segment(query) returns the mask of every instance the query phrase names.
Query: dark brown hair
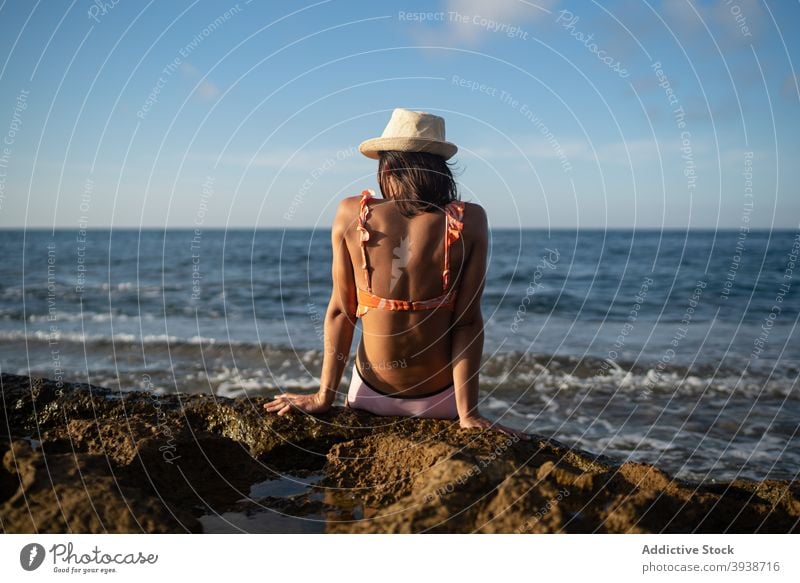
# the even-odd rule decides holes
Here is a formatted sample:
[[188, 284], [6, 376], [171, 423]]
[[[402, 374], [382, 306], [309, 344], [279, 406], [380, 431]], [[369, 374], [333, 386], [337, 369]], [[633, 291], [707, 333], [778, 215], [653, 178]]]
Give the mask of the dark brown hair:
[[[450, 164], [444, 157], [429, 152], [411, 152], [388, 150], [379, 152], [378, 181], [383, 197], [394, 201], [401, 213], [408, 217], [441, 209], [453, 200], [459, 200], [456, 182], [451, 171]], [[399, 192], [396, 198], [391, 196], [390, 176]]]

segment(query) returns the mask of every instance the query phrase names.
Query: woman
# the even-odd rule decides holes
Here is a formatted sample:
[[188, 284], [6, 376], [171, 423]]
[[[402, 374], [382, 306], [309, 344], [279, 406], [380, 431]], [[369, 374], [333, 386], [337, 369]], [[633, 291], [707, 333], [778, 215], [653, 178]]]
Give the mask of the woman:
[[294, 408], [313, 414], [323, 412], [332, 407], [350, 350], [356, 319], [362, 318], [362, 339], [358, 346], [346, 405], [376, 414], [456, 419], [463, 428], [494, 429], [526, 439], [528, 435], [489, 421], [478, 412], [479, 370], [483, 346], [483, 320], [480, 305], [484, 284], [488, 244], [488, 226], [485, 211], [477, 204], [461, 202], [447, 160], [457, 152], [457, 146], [445, 140], [444, 119], [429, 113], [396, 108], [381, 137], [363, 142], [358, 149], [367, 157], [379, 160], [378, 181], [384, 199], [376, 199], [371, 188], [340, 202], [332, 230], [333, 264], [333, 289], [324, 324], [325, 350], [319, 391], [312, 395], [280, 394], [264, 408], [281, 416]]

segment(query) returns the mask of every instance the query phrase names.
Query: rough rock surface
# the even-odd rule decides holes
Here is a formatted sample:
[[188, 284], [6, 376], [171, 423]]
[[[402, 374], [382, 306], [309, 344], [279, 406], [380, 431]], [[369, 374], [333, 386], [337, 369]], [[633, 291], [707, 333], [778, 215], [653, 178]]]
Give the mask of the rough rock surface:
[[299, 413], [280, 418], [264, 413], [265, 397], [229, 399], [207, 395], [178, 394], [160, 397], [141, 392], [118, 392], [100, 387], [3, 374], [0, 378], [3, 414], [0, 418], [0, 529], [7, 533], [210, 532], [209, 516], [230, 531], [421, 532], [719, 533], [800, 532], [800, 481], [740, 481], [702, 486], [677, 480], [651, 465], [618, 461], [565, 446], [541, 435], [524, 442], [498, 434], [460, 430], [455, 422], [379, 417], [340, 407], [316, 418]]

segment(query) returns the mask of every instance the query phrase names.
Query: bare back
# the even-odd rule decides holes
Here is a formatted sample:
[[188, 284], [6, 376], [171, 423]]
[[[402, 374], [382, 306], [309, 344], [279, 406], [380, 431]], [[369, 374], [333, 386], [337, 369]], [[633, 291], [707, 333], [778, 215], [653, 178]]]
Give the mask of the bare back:
[[[370, 310], [362, 319], [362, 338], [357, 350], [357, 363], [365, 380], [383, 392], [414, 396], [425, 395], [453, 383], [451, 334], [454, 322], [454, 311], [442, 308], [432, 310], [408, 311]], [[404, 300], [422, 300], [442, 295], [442, 272], [444, 260], [445, 214], [441, 211], [423, 213], [410, 218], [402, 215], [391, 200], [375, 199], [370, 203], [369, 236], [366, 248], [373, 292], [381, 297]], [[449, 253], [450, 280], [457, 290], [461, 286], [476, 228], [480, 232], [486, 219], [483, 209], [477, 205], [465, 203], [463, 235], [451, 245]], [[346, 203], [351, 220], [344, 237], [353, 269], [354, 283], [361, 288], [368, 286], [363, 273], [360, 235], [356, 228], [358, 213], [358, 197], [351, 197]]]

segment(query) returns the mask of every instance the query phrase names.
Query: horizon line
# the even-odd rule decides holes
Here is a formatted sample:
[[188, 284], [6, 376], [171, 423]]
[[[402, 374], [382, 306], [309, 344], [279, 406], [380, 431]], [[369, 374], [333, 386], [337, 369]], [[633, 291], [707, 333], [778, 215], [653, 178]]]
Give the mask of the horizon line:
[[[168, 227], [156, 226], [97, 226], [82, 228], [76, 226], [72, 227], [58, 226], [38, 226], [12, 227], [0, 226], [0, 231], [10, 232], [15, 231], [81, 231], [94, 232], [115, 230], [126, 231], [193, 231], [197, 229], [204, 232], [213, 231], [308, 231], [321, 230], [330, 231], [331, 227], [298, 226], [280, 227], [276, 226], [262, 227], [255, 227], [237, 226], [233, 227], [217, 226], [208, 227], [186, 226], [172, 226]], [[635, 231], [675, 232], [698, 231], [718, 232], [723, 231], [741, 231], [741, 227], [652, 227], [646, 226], [612, 227], [518, 227], [498, 226], [500, 227], [489, 227], [491, 231]], [[792, 231], [800, 229], [799, 225], [795, 227], [749, 227], [748, 231]]]

